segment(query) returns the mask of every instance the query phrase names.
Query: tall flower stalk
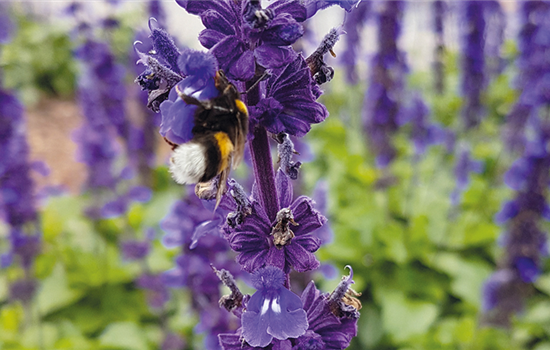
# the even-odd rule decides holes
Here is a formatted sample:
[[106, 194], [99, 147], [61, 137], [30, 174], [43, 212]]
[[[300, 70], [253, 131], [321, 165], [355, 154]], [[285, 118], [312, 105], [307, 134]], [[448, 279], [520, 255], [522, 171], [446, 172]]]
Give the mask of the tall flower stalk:
[[[520, 34], [520, 42], [525, 50], [520, 58], [524, 71], [529, 74], [518, 82], [524, 89], [516, 108], [511, 111], [508, 121], [510, 127], [521, 126], [520, 130], [516, 135], [516, 140], [523, 140], [523, 155], [515, 161], [504, 177], [505, 183], [515, 191], [514, 199], [505, 203], [496, 218], [497, 222], [506, 226], [502, 241], [506, 252], [498, 264], [498, 270], [487, 280], [484, 290], [484, 309], [485, 323], [509, 327], [512, 315], [522, 310], [531, 286], [540, 276], [543, 266], [543, 258], [548, 256], [547, 234], [543, 229], [543, 221], [550, 219], [550, 208], [547, 202], [550, 167], [550, 154], [548, 147], [550, 140], [550, 102], [547, 79], [539, 72], [547, 72], [550, 67], [550, 62], [543, 53], [550, 49], [550, 43], [547, 38], [550, 31], [550, 25], [542, 20], [550, 14], [549, 2], [528, 2], [523, 5], [524, 14], [529, 15]], [[530, 101], [524, 104], [526, 98]], [[521, 112], [526, 115], [517, 114]]]
[[[186, 103], [181, 92], [203, 101], [209, 101], [224, 92], [217, 90], [215, 79], [219, 68], [242, 93], [250, 119], [248, 140], [255, 180], [251, 195], [246, 194], [232, 179], [215, 213], [221, 216], [221, 232], [213, 222], [197, 236], [199, 243], [207, 232], [225, 238], [237, 255], [236, 260], [245, 271], [252, 273], [252, 282], [257, 291], [251, 296], [243, 296], [237, 288], [232, 274], [213, 263], [216, 274], [232, 291], [231, 295], [222, 298], [219, 303], [236, 316], [241, 327], [234, 333], [219, 334], [220, 346], [224, 349], [269, 348], [279, 346], [307, 349], [310, 343], [328, 349], [345, 349], [356, 332], [358, 300], [350, 292], [351, 276], [347, 277], [331, 296], [323, 295], [312, 286], [299, 297], [290, 290], [290, 271], [307, 272], [320, 266], [313, 253], [320, 247], [320, 240], [312, 233], [326, 222], [324, 216], [314, 209], [312, 200], [304, 195], [293, 200], [293, 188], [289, 174], [298, 171], [283, 153], [279, 158], [288, 160], [275, 172], [271, 155], [271, 136], [283, 143], [286, 135], [303, 136], [310, 130], [312, 124], [322, 122], [328, 115], [326, 108], [315, 100], [322, 94], [319, 85], [331, 80], [335, 70], [324, 62], [324, 55], [332, 50], [342, 32], [340, 28], [330, 30], [315, 52], [305, 58], [290, 47], [303, 33], [302, 23], [318, 11], [335, 3], [350, 11], [356, 2], [318, 2], [274, 1], [265, 9], [258, 0], [234, 1], [193, 1], [177, 0], [178, 4], [191, 14], [199, 15], [206, 28], [199, 34], [199, 42], [210, 51], [206, 53], [189, 50], [181, 51], [171, 44], [159, 46], [152, 55], [141, 53], [140, 61], [146, 65], [146, 70], [137, 80], [148, 93], [151, 108], [158, 106], [162, 113], [161, 134], [175, 147], [190, 141], [198, 131], [193, 126], [197, 106]], [[322, 323], [334, 326], [335, 334], [318, 325]], [[166, 34], [164, 43], [174, 42]]]
[[[35, 294], [37, 285], [33, 272], [35, 258], [40, 253], [42, 240], [37, 211], [34, 184], [31, 175], [32, 165], [29, 158], [29, 149], [25, 135], [26, 131], [23, 106], [14, 94], [2, 89], [2, 73], [0, 69], [0, 219], [5, 222], [9, 232], [8, 246], [0, 257], [0, 268], [5, 268], [11, 265], [18, 267], [19, 271], [13, 274], [9, 284], [9, 296], [12, 301], [20, 301], [25, 306], [27, 317], [31, 317], [30, 303]], [[9, 16], [9, 8], [4, 4], [0, 4], [0, 20], [2, 24], [0, 28], [0, 43], [8, 43], [14, 31], [14, 25]]]
[[399, 126], [398, 119], [403, 97], [404, 85], [404, 77], [408, 70], [403, 53], [398, 49], [397, 41], [401, 31], [401, 20], [405, 3], [401, 1], [385, 1], [383, 8], [378, 17], [378, 32], [377, 36], [378, 50], [371, 62], [371, 77], [363, 108], [363, 127], [376, 158], [377, 164], [381, 167], [385, 167], [396, 157], [396, 151], [392, 139]]

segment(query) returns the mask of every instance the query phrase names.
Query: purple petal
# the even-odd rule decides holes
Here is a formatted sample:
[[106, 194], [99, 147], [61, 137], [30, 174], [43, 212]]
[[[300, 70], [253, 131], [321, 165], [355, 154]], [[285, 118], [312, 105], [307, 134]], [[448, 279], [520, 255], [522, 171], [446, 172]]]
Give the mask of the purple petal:
[[[310, 271], [316, 269], [320, 266], [320, 262], [316, 259], [315, 255], [308, 251], [301, 245], [294, 240], [290, 244], [285, 247], [285, 254], [287, 263], [291, 266], [298, 272], [303, 272]], [[317, 249], [320, 245], [320, 241], [317, 247]]]
[[204, 29], [199, 35], [199, 41], [205, 48], [210, 49], [216, 44], [226, 37], [224, 36], [227, 36], [223, 34], [218, 31], [210, 29]]
[[229, 74], [233, 76], [236, 79], [244, 81], [251, 80], [254, 76], [255, 70], [255, 66], [254, 53], [251, 51], [245, 51], [229, 68]]
[[268, 44], [263, 44], [258, 47], [254, 50], [254, 54], [256, 58], [257, 63], [262, 66], [266, 68], [277, 68], [289, 63], [295, 60], [298, 56], [296, 52], [290, 47], [281, 47]]
[[150, 188], [143, 186], [136, 186], [131, 188], [127, 195], [130, 200], [133, 201], [144, 203], [149, 201], [150, 200], [152, 196], [152, 192]]

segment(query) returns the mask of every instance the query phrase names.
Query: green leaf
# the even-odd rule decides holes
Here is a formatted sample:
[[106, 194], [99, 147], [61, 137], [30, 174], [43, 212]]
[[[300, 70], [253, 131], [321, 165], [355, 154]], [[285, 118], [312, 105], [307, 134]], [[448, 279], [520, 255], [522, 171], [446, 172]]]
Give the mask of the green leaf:
[[432, 264], [433, 268], [444, 272], [450, 275], [453, 279], [451, 286], [452, 292], [457, 296], [479, 308], [481, 304], [481, 292], [483, 284], [492, 272], [492, 269], [489, 264], [481, 260], [465, 259], [454, 253], [440, 253], [435, 256]]
[[36, 301], [38, 309], [41, 315], [46, 315], [56, 310], [73, 303], [81, 297], [82, 293], [76, 290], [70, 289], [68, 285], [65, 269], [62, 264], [57, 264], [49, 277], [42, 281], [41, 286], [37, 294]]
[[382, 320], [384, 327], [394, 340], [400, 342], [405, 341], [413, 336], [425, 333], [436, 319], [438, 312], [437, 306], [431, 303], [415, 300], [411, 300], [405, 297], [401, 291], [381, 289], [377, 296], [382, 300]]
[[134, 350], [148, 350], [147, 340], [144, 331], [136, 323], [130, 322], [117, 322], [109, 325], [99, 337], [99, 341], [101, 348], [112, 348]]
[[51, 323], [45, 323], [43, 322], [39, 324], [33, 324], [25, 328], [21, 335], [21, 343], [24, 347], [29, 348], [33, 348], [52, 349], [55, 343], [58, 338], [58, 331], [55, 325]]
[[537, 279], [534, 284], [536, 288], [550, 296], [550, 274], [544, 274]]

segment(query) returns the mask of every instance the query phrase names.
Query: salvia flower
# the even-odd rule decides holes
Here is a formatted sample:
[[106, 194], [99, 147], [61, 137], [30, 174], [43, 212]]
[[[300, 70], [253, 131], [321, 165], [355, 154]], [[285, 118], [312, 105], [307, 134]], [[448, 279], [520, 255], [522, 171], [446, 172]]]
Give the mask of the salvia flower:
[[356, 70], [357, 57], [360, 51], [361, 45], [360, 46], [361, 39], [360, 35], [367, 18], [371, 11], [371, 1], [361, 1], [354, 10], [345, 16], [345, 21], [343, 29], [346, 33], [344, 39], [346, 43], [346, 48], [341, 56], [341, 60], [346, 70], [346, 80], [350, 83], [354, 84], [358, 82], [358, 78]]
[[220, 65], [230, 79], [246, 81], [251, 79], [255, 73], [255, 61], [265, 68], [275, 68], [291, 62], [295, 59], [297, 54], [290, 47], [304, 32], [299, 22], [306, 20], [306, 12], [304, 7], [297, 2], [285, 1], [274, 2], [264, 10], [260, 6], [260, 2], [252, 0], [240, 2], [228, 1], [212, 2], [185, 0], [180, 0], [176, 2], [191, 14], [199, 15], [206, 28], [199, 34], [199, 40], [217, 59]]
[[215, 274], [210, 272], [212, 266], [220, 267], [220, 271], [227, 271], [237, 275], [240, 270], [234, 259], [234, 254], [230, 251], [226, 240], [221, 236], [220, 227], [224, 220], [221, 212], [227, 215], [223, 208], [227, 199], [226, 197], [214, 215], [211, 210], [206, 209], [202, 202], [193, 194], [175, 203], [171, 211], [161, 223], [161, 228], [166, 232], [162, 242], [169, 247], [180, 247], [181, 253], [175, 258], [175, 267], [163, 274], [162, 279], [164, 285], [171, 288], [187, 287], [191, 293], [192, 307], [199, 313], [200, 321], [195, 330], [200, 333], [205, 333], [205, 348], [209, 350], [218, 349], [217, 334], [234, 330], [229, 315], [219, 307], [218, 302], [220, 298], [219, 281]]
[[260, 99], [259, 103], [249, 108], [251, 123], [257, 123], [263, 126], [270, 132], [274, 134], [285, 133], [296, 136], [304, 136], [310, 129], [312, 124], [321, 122], [328, 116], [328, 112], [323, 105], [315, 101], [318, 96], [314, 95], [312, 83], [311, 72], [306, 62], [302, 56], [298, 56], [294, 61], [283, 67], [275, 70], [267, 81], [265, 88], [265, 98]]
[[[293, 318], [283, 314], [282, 303], [286, 298], [279, 295], [284, 294], [291, 299], [297, 297], [291, 292], [282, 287], [285, 291], [280, 290], [274, 291], [273, 281], [278, 272], [282, 275], [281, 271], [272, 267], [259, 270], [255, 274], [256, 278], [265, 277], [260, 282], [260, 288], [246, 304], [246, 309], [242, 315], [242, 327], [234, 334], [219, 334], [220, 344], [224, 350], [257, 349], [330, 350], [342, 350], [348, 347], [352, 338], [357, 334], [357, 324], [358, 310], [362, 304], [354, 297], [358, 294], [354, 292], [348, 287], [353, 283], [352, 274], [344, 277], [333, 293], [323, 293], [316, 288], [315, 284], [312, 280], [302, 293], [300, 303], [293, 301], [295, 308], [290, 307], [285, 311], [297, 310], [300, 315], [305, 311], [306, 321], [297, 318], [285, 321], [300, 329], [306, 324], [306, 328], [298, 337], [279, 337], [273, 336], [268, 332], [257, 330], [258, 326], [262, 321], [258, 322], [258, 309], [260, 314], [264, 311], [264, 321], [280, 309], [280, 314], [277, 318]], [[253, 309], [251, 316], [246, 316], [255, 320], [256, 324], [249, 324], [249, 320], [244, 321], [249, 307]], [[267, 338], [273, 337], [272, 342], [260, 341], [263, 337]], [[249, 328], [258, 331], [247, 336]], [[251, 303], [256, 296], [256, 305]], [[279, 303], [274, 302], [279, 296]]]
[[175, 86], [170, 92], [168, 99], [161, 104], [160, 108], [162, 115], [162, 119], [160, 131], [161, 135], [175, 143], [183, 143], [188, 141], [193, 137], [192, 130], [194, 123], [194, 113], [197, 107], [196, 105], [187, 104], [179, 97], [179, 93], [183, 93], [201, 100], [209, 99], [218, 95], [219, 91], [216, 89], [214, 79], [217, 69], [217, 63], [214, 57], [210, 54], [197, 51], [187, 50], [182, 53], [178, 60], [179, 67], [181, 71], [186, 77], [179, 82]]
[[463, 53], [462, 66], [463, 70], [462, 81], [462, 90], [465, 101], [465, 105], [463, 110], [464, 124], [467, 129], [474, 127], [480, 123], [483, 112], [483, 107], [481, 101], [481, 95], [486, 85], [485, 66], [485, 44], [486, 22], [484, 15], [485, 2], [481, 1], [464, 1], [465, 19], [465, 31], [463, 41]]
[[28, 159], [29, 155], [28, 145], [24, 134], [25, 130], [23, 115], [23, 107], [17, 98], [10, 93], [0, 90], [0, 154], [1, 158], [0, 169], [0, 204], [3, 210], [5, 220], [11, 227], [20, 227], [29, 222], [33, 222], [37, 216], [33, 191], [34, 185], [30, 175], [31, 165]]
[[404, 122], [407, 122], [411, 124], [411, 137], [415, 147], [416, 154], [423, 154], [428, 146], [443, 142], [445, 138], [446, 131], [439, 125], [430, 123], [429, 116], [430, 112], [427, 106], [420, 96], [415, 96], [410, 107], [408, 107], [402, 117]]
[[456, 205], [458, 203], [463, 192], [467, 187], [470, 181], [471, 173], [481, 173], [483, 170], [483, 166], [482, 162], [472, 159], [469, 148], [464, 144], [463, 144], [458, 147], [456, 161], [454, 171], [456, 179], [456, 187], [451, 196], [451, 201]]
[[548, 68], [548, 63], [543, 58], [548, 48], [548, 44], [544, 45], [544, 38], [547, 34], [548, 28], [545, 29], [546, 16], [550, 8], [550, 4], [543, 2], [526, 1], [522, 3], [522, 27], [518, 36], [519, 56], [517, 62], [518, 67], [521, 73], [517, 76], [516, 87], [521, 93], [507, 118], [507, 122], [504, 128], [504, 137], [508, 148], [515, 151], [521, 151], [526, 144], [525, 130], [528, 122], [533, 120], [535, 115], [536, 107], [540, 101], [539, 90], [536, 83], [544, 74]]
[[237, 260], [246, 271], [253, 272], [267, 265], [275, 266], [281, 269], [286, 273], [290, 272], [291, 267], [300, 273], [318, 268], [320, 263], [313, 254], [320, 246], [320, 240], [311, 233], [319, 228], [326, 222], [326, 218], [314, 209], [312, 200], [304, 196], [299, 197], [292, 202], [292, 186], [288, 177], [279, 169], [276, 179], [279, 202], [277, 216], [274, 221], [269, 220], [264, 208], [256, 200], [252, 202], [251, 213], [244, 218], [243, 223], [235, 227], [225, 224], [224, 229], [228, 240], [232, 249], [238, 253]]
[[398, 130], [398, 120], [403, 96], [404, 84], [403, 78], [408, 70], [403, 53], [397, 48], [397, 40], [401, 30], [400, 21], [403, 11], [404, 3], [400, 1], [386, 1], [383, 10], [379, 15], [378, 22], [378, 52], [371, 61], [371, 81], [367, 91], [363, 109], [363, 127], [376, 157], [377, 164], [381, 167], [387, 166], [397, 154], [392, 141], [392, 135]]
[[16, 97], [0, 88], [0, 216], [9, 226], [9, 246], [8, 251], [1, 255], [0, 262], [2, 267], [6, 267], [14, 263], [23, 268], [25, 272], [25, 278], [14, 281], [10, 286], [10, 298], [28, 303], [34, 295], [37, 284], [32, 275], [32, 269], [35, 258], [40, 253], [42, 242], [37, 223], [37, 212], [35, 204], [34, 187], [30, 172], [32, 167], [29, 161], [29, 150], [25, 135], [25, 126], [23, 116], [23, 107]]
[[241, 318], [242, 324], [242, 334], [245, 340], [249, 345], [257, 347], [264, 347], [271, 343], [273, 338], [284, 340], [290, 338], [296, 338], [304, 334], [308, 327], [308, 323], [306, 317], [306, 313], [302, 307], [302, 303], [299, 297], [290, 291], [284, 286], [286, 277], [283, 271], [273, 266], [269, 266], [256, 271], [252, 276], [252, 281], [253, 285], [257, 290], [248, 301], [246, 309], [242, 314]]
[[437, 0], [433, 2], [434, 24], [433, 28], [434, 28], [436, 44], [433, 67], [435, 78], [435, 91], [440, 94], [444, 92], [444, 64], [443, 62], [445, 49], [444, 34], [444, 21], [447, 5], [445, 1], [441, 0]]
[[537, 280], [542, 271], [543, 265], [542, 258], [549, 255], [546, 234], [542, 229], [541, 224], [542, 219], [548, 220], [550, 216], [550, 209], [546, 200], [550, 168], [550, 153], [547, 148], [550, 141], [550, 129], [548, 125], [544, 125], [538, 131], [536, 138], [527, 143], [523, 156], [516, 161], [505, 175], [505, 183], [515, 190], [516, 195], [514, 199], [504, 204], [501, 211], [496, 218], [497, 222], [506, 224], [506, 231], [503, 238], [503, 244], [506, 249], [506, 255], [499, 265], [499, 269], [486, 283], [484, 294], [487, 322], [500, 325], [508, 325], [512, 313], [521, 310], [526, 292], [526, 287]]

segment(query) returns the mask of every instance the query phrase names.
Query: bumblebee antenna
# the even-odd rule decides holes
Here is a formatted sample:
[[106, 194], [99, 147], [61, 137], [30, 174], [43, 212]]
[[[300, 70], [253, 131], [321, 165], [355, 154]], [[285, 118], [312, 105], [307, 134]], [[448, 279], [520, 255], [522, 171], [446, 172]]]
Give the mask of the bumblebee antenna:
[[239, 93], [241, 94], [247, 94], [253, 89], [262, 81], [266, 79], [266, 78], [270, 76], [270, 75], [267, 71], [265, 72], [264, 72], [262, 76], [257, 79], [252, 86], [249, 87], [246, 91], [242, 92]]

